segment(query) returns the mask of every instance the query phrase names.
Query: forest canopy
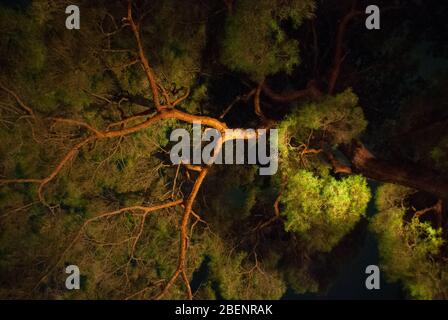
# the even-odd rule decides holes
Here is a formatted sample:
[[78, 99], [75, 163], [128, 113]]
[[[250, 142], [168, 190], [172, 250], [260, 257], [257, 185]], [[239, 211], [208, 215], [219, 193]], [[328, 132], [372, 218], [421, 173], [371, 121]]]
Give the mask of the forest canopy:
[[[67, 1], [40, 0], [0, 4], [0, 299], [278, 299], [305, 293], [326, 294], [348, 260], [359, 252], [363, 235], [374, 234], [378, 246], [380, 267], [388, 282], [398, 283], [408, 299], [448, 299], [447, 238], [448, 162], [447, 101], [448, 47], [444, 37], [446, 9], [439, 1], [377, 1], [381, 11], [381, 30], [367, 30], [364, 25], [366, 0], [247, 0], [73, 1], [81, 11], [81, 27], [78, 31], [65, 28]], [[190, 132], [196, 122], [225, 134], [225, 129], [278, 129], [278, 171], [274, 176], [259, 176], [259, 163], [226, 165], [170, 163], [171, 131], [182, 128]], [[64, 267], [75, 264], [81, 271], [81, 290], [66, 290]], [[415, 14], [424, 12], [427, 19], [414, 19]], [[223, 141], [248, 138], [224, 137]]]

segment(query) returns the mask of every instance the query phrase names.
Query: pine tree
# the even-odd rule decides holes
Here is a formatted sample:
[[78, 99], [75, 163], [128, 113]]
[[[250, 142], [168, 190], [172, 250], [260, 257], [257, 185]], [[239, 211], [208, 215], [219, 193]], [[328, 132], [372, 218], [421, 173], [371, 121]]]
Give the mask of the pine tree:
[[[394, 77], [402, 71], [416, 71], [407, 63], [394, 60], [412, 41], [399, 42], [391, 35], [393, 46], [382, 38], [368, 37], [382, 48], [380, 57], [395, 67], [378, 80], [375, 74], [362, 79], [370, 85], [385, 83], [382, 94], [394, 85], [407, 88], [397, 92], [401, 105], [387, 121], [372, 115], [370, 92], [355, 82], [357, 68], [374, 68], [377, 58], [365, 53], [368, 40], [361, 40], [352, 53], [346, 51], [350, 23], [355, 23], [361, 12], [346, 1], [336, 7], [331, 1], [293, 0], [133, 1], [78, 1], [83, 16], [81, 31], [66, 30], [63, 1], [35, 1], [21, 8], [0, 5], [0, 276], [0, 298], [105, 299], [191, 298], [206, 299], [280, 299], [290, 289], [296, 292], [323, 292], [329, 287], [329, 268], [346, 258], [335, 253], [365, 217], [372, 193], [367, 178], [385, 182], [376, 193], [378, 214], [371, 220], [371, 228], [378, 236], [382, 262], [390, 280], [403, 282], [412, 298], [446, 298], [446, 271], [443, 263], [446, 234], [447, 154], [443, 81], [410, 98], [406, 91], [418, 85], [397, 83]], [[175, 127], [190, 130], [196, 121], [222, 132], [227, 128], [279, 129], [279, 170], [275, 176], [259, 176], [257, 165], [174, 165], [169, 161], [170, 134]], [[66, 291], [64, 266], [77, 264], [82, 272], [81, 291]], [[407, 28], [395, 21], [393, 25], [398, 35]], [[418, 107], [435, 99], [430, 109]], [[318, 45], [328, 47], [328, 53], [319, 52]], [[444, 41], [430, 37], [434, 44]], [[402, 156], [396, 162], [394, 151]]]

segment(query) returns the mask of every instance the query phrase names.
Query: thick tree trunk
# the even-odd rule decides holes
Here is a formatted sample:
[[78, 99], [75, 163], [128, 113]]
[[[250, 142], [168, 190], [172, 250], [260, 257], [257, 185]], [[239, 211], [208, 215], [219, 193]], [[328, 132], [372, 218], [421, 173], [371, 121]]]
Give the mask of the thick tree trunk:
[[394, 164], [387, 161], [376, 158], [371, 152], [358, 141], [353, 141], [351, 145], [344, 148], [343, 153], [347, 156], [351, 163], [353, 172], [359, 173], [368, 178], [378, 181], [402, 185], [411, 188], [429, 193], [441, 199], [448, 199], [448, 180], [440, 174], [430, 169], [423, 168], [411, 163], [402, 163]]

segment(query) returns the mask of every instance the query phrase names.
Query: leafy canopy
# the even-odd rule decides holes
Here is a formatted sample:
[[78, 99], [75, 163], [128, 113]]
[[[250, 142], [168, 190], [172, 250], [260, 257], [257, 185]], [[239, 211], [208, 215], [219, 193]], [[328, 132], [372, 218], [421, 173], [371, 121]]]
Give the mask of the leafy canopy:
[[282, 28], [282, 24], [288, 21], [296, 27], [302, 23], [304, 19], [311, 18], [314, 10], [314, 1], [306, 0], [293, 0], [289, 1], [273, 0], [242, 0], [236, 2], [235, 10], [228, 18], [224, 37], [222, 41], [222, 55], [220, 60], [232, 70], [247, 74], [255, 81], [260, 82], [267, 76], [282, 71], [290, 73], [296, 65], [300, 63], [298, 41], [290, 38]]
[[365, 178], [358, 176], [351, 176], [338, 180], [329, 175], [321, 177], [314, 175], [311, 171], [301, 170], [289, 178], [289, 180], [281, 200], [285, 207], [283, 214], [287, 219], [285, 224], [286, 230], [295, 232], [309, 244], [311, 250], [328, 252], [353, 228], [365, 211], [370, 197], [370, 192]]
[[412, 190], [399, 186], [386, 184], [378, 188], [376, 202], [379, 212], [372, 221], [371, 228], [377, 235], [379, 242], [379, 248], [382, 266], [388, 279], [392, 281], [401, 281], [411, 297], [417, 299], [436, 299], [446, 297], [448, 285], [448, 270], [445, 263], [437, 258], [441, 253], [443, 242], [441, 230], [432, 226], [430, 222], [422, 222], [415, 216], [409, 220], [404, 219], [406, 212], [410, 209], [404, 205], [406, 198], [412, 194]]

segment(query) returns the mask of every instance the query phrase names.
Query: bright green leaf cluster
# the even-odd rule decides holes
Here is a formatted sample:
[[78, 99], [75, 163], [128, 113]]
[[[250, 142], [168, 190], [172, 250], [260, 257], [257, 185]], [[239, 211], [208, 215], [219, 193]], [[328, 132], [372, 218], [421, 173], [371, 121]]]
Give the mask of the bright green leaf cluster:
[[371, 228], [377, 234], [382, 265], [387, 277], [391, 281], [401, 281], [411, 297], [418, 299], [436, 299], [447, 295], [448, 283], [448, 270], [443, 262], [437, 259], [443, 243], [441, 229], [436, 229], [428, 222], [422, 222], [416, 217], [411, 218], [410, 221], [405, 219], [406, 213], [409, 209], [404, 204], [407, 197], [412, 194], [412, 190], [399, 186], [387, 184], [378, 188], [376, 201], [379, 212], [372, 221]]
[[281, 201], [285, 207], [283, 213], [287, 220], [285, 226], [288, 231], [295, 232], [308, 242], [309, 249], [319, 251], [328, 252], [351, 230], [365, 212], [370, 196], [370, 192], [365, 179], [360, 176], [350, 176], [339, 180], [329, 175], [321, 177], [314, 175], [311, 171], [301, 170], [289, 177], [285, 192], [282, 196]]

